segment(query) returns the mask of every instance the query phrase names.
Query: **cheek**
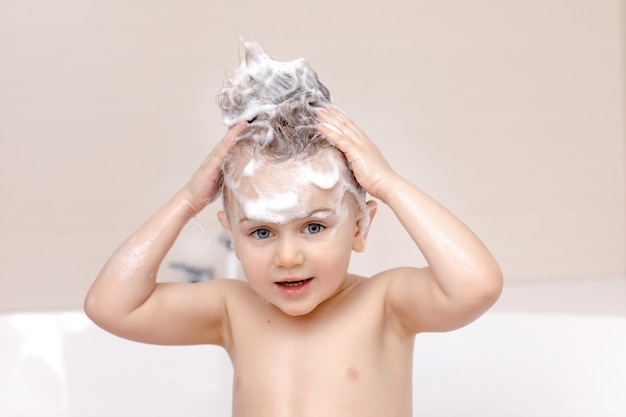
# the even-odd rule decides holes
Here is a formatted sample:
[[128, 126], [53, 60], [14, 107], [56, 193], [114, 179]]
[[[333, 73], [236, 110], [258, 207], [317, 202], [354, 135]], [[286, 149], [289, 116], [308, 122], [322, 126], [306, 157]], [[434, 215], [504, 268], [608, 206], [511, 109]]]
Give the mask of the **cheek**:
[[320, 245], [313, 248], [309, 253], [309, 259], [315, 262], [320, 270], [343, 273], [348, 267], [350, 260], [352, 250], [351, 245], [347, 238], [338, 236], [326, 245]]
[[268, 249], [267, 248], [243, 244], [238, 246], [237, 250], [242, 267], [245, 275], [248, 280], [254, 279], [258, 276], [264, 274], [271, 260]]

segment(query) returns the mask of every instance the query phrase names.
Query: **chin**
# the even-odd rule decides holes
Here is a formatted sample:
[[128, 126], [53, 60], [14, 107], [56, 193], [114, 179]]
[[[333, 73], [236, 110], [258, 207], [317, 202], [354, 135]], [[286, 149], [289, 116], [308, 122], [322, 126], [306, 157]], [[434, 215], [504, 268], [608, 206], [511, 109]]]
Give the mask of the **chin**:
[[313, 305], [291, 306], [286, 305], [280, 306], [276, 306], [285, 314], [292, 317], [300, 317], [305, 316], [313, 312], [318, 306], [318, 304]]

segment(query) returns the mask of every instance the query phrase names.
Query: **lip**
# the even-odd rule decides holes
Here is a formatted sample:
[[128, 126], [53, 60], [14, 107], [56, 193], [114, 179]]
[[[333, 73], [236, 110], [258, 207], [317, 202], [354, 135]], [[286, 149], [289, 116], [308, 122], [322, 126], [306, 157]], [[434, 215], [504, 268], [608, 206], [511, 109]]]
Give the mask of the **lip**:
[[308, 278], [293, 278], [285, 279], [280, 281], [276, 281], [274, 284], [283, 295], [290, 297], [296, 297], [304, 295], [309, 292], [313, 281], [313, 277]]

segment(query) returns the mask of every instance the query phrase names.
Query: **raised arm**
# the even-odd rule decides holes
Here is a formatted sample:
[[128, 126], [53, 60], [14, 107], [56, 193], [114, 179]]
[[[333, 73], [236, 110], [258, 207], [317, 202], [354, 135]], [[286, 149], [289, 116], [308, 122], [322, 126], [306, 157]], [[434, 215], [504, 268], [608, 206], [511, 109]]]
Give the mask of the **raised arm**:
[[369, 194], [379, 199], [391, 208], [420, 250], [429, 265], [425, 268], [400, 268], [383, 273], [389, 278], [386, 299], [388, 307], [410, 333], [451, 330], [468, 324], [487, 310], [498, 298], [502, 288], [502, 273], [494, 258], [478, 237], [460, 220], [436, 201], [393, 170], [375, 145], [345, 114], [332, 106], [316, 113], [322, 122], [317, 129], [343, 151], [351, 165], [357, 179]]
[[153, 215], [116, 250], [104, 266], [87, 294], [84, 305], [85, 311], [94, 322], [106, 330], [125, 338], [148, 343], [167, 344], [222, 343], [222, 324], [225, 316], [224, 292], [227, 282], [213, 281], [195, 284], [175, 283], [156, 283], [157, 272], [164, 258], [186, 223], [216, 197], [222, 161], [240, 133], [245, 129], [245, 124], [241, 124], [230, 130], [184, 187]]

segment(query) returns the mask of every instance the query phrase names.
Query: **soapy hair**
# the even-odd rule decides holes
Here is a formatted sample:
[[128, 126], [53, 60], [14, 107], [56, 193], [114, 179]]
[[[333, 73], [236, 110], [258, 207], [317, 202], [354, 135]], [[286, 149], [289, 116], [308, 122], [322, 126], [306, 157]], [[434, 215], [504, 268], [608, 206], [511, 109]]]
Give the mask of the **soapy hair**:
[[315, 115], [316, 109], [331, 103], [330, 92], [319, 80], [317, 75], [308, 62], [303, 59], [287, 62], [278, 62], [271, 59], [256, 42], [248, 41], [244, 43], [245, 57], [240, 66], [228, 80], [227, 84], [218, 94], [217, 100], [222, 112], [223, 122], [229, 129], [242, 121], [247, 121], [248, 127], [226, 157], [223, 164], [224, 204], [227, 205], [228, 194], [227, 188], [236, 182], [232, 177], [242, 175], [239, 168], [254, 158], [259, 158], [269, 164], [290, 161], [298, 162], [317, 157], [328, 157], [327, 153], [335, 154], [346, 164], [348, 189], [355, 197], [360, 207], [364, 206], [365, 192], [355, 178], [343, 153], [317, 131], [316, 127], [319, 122]]

